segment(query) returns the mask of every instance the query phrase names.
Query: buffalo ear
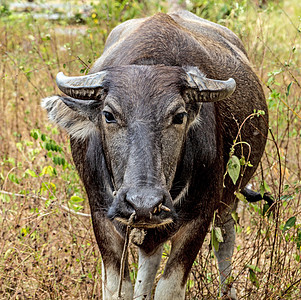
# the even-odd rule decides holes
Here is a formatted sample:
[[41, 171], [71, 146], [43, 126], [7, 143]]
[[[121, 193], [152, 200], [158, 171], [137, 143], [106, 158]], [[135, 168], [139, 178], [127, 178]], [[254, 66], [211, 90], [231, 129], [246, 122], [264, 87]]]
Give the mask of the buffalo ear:
[[51, 96], [43, 99], [41, 104], [43, 108], [47, 111], [49, 119], [58, 125], [63, 129], [67, 131], [70, 136], [75, 139], [84, 140], [93, 134], [97, 133], [98, 131], [95, 120], [99, 115], [99, 110], [97, 109], [100, 104], [100, 101], [88, 100], [79, 100], [68, 97], [55, 96]]
[[99, 108], [107, 93], [106, 83], [105, 79], [107, 72], [105, 71], [95, 73], [82, 76], [78, 76], [74, 77], [66, 76], [61, 72], [57, 74], [56, 81], [60, 90], [70, 97], [52, 96], [42, 100], [42, 107], [47, 110], [48, 114], [50, 120], [57, 124], [68, 132], [72, 138], [84, 140], [90, 135], [98, 131], [96, 126], [100, 113]]
[[206, 76], [200, 72], [199, 68], [193, 67], [186, 68], [185, 84], [186, 88], [194, 90], [196, 93], [198, 102], [216, 102], [224, 99], [230, 96], [235, 91], [236, 85], [235, 80], [231, 78], [225, 81], [206, 78]]
[[82, 100], [76, 99], [69, 97], [60, 97], [64, 104], [68, 106], [71, 109], [76, 112], [80, 115], [91, 121], [96, 123], [99, 115], [99, 107], [101, 106], [101, 102], [100, 101], [92, 100]]

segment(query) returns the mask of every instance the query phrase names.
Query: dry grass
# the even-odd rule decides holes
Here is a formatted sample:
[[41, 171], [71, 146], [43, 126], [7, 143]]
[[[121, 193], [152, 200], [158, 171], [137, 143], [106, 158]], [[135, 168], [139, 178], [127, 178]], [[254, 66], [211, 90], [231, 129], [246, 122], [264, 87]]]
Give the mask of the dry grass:
[[[93, 234], [89, 218], [70, 213], [61, 206], [66, 206], [83, 213], [90, 213], [85, 194], [72, 163], [67, 136], [47, 121], [46, 114], [40, 109], [40, 99], [58, 92], [54, 80], [57, 72], [65, 68], [65, 73], [78, 74], [85, 71], [101, 53], [106, 36], [116, 24], [129, 18], [143, 16], [162, 8], [156, 4], [148, 5], [143, 1], [129, 1], [128, 7], [112, 0], [110, 7], [106, 5], [107, 1], [100, 1], [84, 24], [80, 18], [54, 22], [32, 19], [32, 13], [18, 15], [0, 8], [0, 127], [0, 187], [2, 191], [25, 196], [0, 194], [0, 299], [79, 299], [101, 298], [101, 260]], [[227, 1], [203, 2], [194, 0], [191, 9], [199, 14], [227, 26], [239, 35], [246, 47], [255, 69], [264, 85], [270, 111], [271, 132], [262, 164], [252, 182], [254, 189], [269, 189], [277, 203], [272, 217], [262, 216], [263, 203], [249, 205], [242, 202], [239, 211], [240, 222], [237, 226], [237, 247], [234, 257], [234, 283], [241, 299], [299, 299], [301, 292], [300, 248], [301, 244], [300, 195], [301, 159], [300, 155], [301, 113], [301, 78], [300, 73], [301, 59], [300, 23], [301, 9], [297, 0], [269, 3], [267, 7], [260, 8], [252, 2], [242, 1], [237, 4]], [[215, 299], [218, 288], [218, 281], [215, 258], [209, 249], [209, 235], [194, 265], [187, 287], [187, 299]], [[137, 271], [137, 259], [134, 247], [130, 252], [132, 279]], [[292, 226], [289, 230], [285, 225], [289, 218]], [[168, 243], [165, 247], [165, 260], [169, 252]]]

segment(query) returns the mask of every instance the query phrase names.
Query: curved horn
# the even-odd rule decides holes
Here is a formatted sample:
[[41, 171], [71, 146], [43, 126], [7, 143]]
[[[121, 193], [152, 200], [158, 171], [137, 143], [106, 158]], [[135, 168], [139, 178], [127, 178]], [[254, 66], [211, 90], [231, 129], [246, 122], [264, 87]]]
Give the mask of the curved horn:
[[74, 77], [70, 77], [66, 76], [61, 72], [57, 74], [56, 81], [58, 86], [61, 91], [70, 96], [77, 99], [96, 99], [100, 97], [102, 93], [103, 87], [103, 83], [106, 71], [100, 72], [83, 76]]
[[208, 79], [202, 74], [198, 70], [197, 75], [194, 69], [192, 72], [186, 72], [187, 76], [186, 79], [188, 83], [189, 87], [199, 90], [200, 100], [202, 102], [214, 102], [222, 100], [228, 97], [235, 91], [236, 85], [235, 79], [231, 78], [225, 81], [219, 80]]

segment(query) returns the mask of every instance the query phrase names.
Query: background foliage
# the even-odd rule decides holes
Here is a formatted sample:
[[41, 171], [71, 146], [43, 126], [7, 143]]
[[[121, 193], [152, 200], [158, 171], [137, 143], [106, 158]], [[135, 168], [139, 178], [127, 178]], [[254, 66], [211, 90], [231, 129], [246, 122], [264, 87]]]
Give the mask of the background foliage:
[[[87, 72], [97, 57], [101, 55], [104, 43], [111, 29], [121, 22], [134, 17], [143, 17], [159, 11], [166, 12], [166, 3], [162, 1], [110, 1], [100, 0], [93, 3], [82, 1], [47, 1], [37, 0], [32, 3], [21, 1], [4, 1], [0, 2], [0, 182], [0, 299], [88, 299], [92, 298], [101, 299], [101, 260], [93, 234], [90, 220], [86, 215], [89, 211], [85, 193], [73, 166], [67, 136], [48, 122], [46, 115], [40, 107], [40, 99], [58, 92], [55, 83], [55, 75], [62, 70], [68, 74], [78, 75]], [[276, 201], [272, 214], [263, 203], [247, 204], [241, 199], [236, 220], [237, 240], [234, 261], [233, 283], [237, 289], [240, 299], [299, 299], [301, 292], [301, 279], [300, 256], [301, 252], [300, 193], [301, 159], [300, 155], [301, 115], [301, 79], [300, 75], [301, 57], [300, 25], [301, 7], [298, 0], [276, 1], [237, 1], [190, 1], [189, 9], [198, 15], [228, 27], [242, 39], [254, 67], [264, 87], [269, 108], [271, 129], [267, 146], [261, 165], [251, 183], [253, 189], [271, 193]], [[209, 235], [194, 265], [187, 286], [187, 299], [215, 299], [218, 289], [216, 262], [210, 244]], [[131, 277], [134, 281], [137, 271], [137, 260], [136, 251], [132, 246], [130, 254]], [[166, 243], [163, 260], [169, 256], [170, 245]], [[161, 277], [163, 265], [156, 279]]]

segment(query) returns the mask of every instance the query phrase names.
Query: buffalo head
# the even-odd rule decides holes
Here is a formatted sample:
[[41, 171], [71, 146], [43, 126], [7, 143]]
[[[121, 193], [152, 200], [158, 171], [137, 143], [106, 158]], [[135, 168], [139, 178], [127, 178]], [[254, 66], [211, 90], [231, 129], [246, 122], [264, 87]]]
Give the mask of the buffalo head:
[[144, 66], [133, 65], [127, 66], [113, 67], [100, 72], [79, 77], [68, 77], [59, 72], [57, 79], [58, 87], [69, 97], [57, 97], [59, 103], [48, 101], [43, 104], [48, 111], [50, 118], [66, 129], [73, 138], [88, 139], [89, 135], [96, 134], [100, 135], [105, 159], [115, 191], [111, 191], [112, 200], [108, 212], [108, 217], [127, 224], [130, 216], [135, 212], [134, 227], [157, 227], [174, 221], [176, 217], [173, 201], [169, 192], [171, 188], [189, 128], [197, 121], [202, 102], [213, 102], [221, 100], [231, 95], [235, 89], [235, 81], [231, 79], [224, 81], [208, 79], [195, 67]]

